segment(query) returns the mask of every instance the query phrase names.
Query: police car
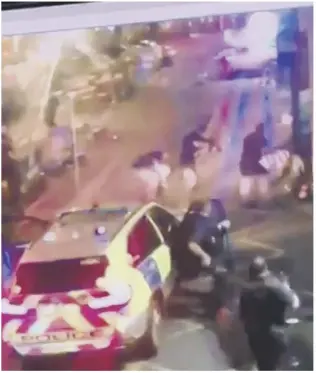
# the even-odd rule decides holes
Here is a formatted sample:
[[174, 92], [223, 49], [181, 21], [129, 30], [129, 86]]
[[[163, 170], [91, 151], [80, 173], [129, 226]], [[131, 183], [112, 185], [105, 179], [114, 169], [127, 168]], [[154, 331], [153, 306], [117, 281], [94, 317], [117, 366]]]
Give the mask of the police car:
[[48, 231], [25, 251], [15, 272], [13, 283], [7, 297], [2, 300], [2, 310], [6, 320], [3, 330], [3, 339], [17, 352], [25, 358], [40, 355], [56, 355], [93, 350], [113, 349], [126, 351], [142, 342], [142, 351], [147, 357], [157, 352], [158, 343], [156, 331], [173, 284], [173, 275], [169, 243], [169, 235], [176, 221], [173, 215], [157, 204], [151, 203], [130, 212], [124, 208], [110, 208], [95, 207], [90, 209], [74, 210], [61, 213]]

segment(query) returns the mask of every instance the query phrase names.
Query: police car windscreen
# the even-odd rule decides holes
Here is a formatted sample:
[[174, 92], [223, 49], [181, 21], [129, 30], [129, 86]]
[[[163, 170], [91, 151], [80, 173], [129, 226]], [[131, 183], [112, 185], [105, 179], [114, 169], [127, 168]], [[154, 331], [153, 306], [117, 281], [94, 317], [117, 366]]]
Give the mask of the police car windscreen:
[[94, 208], [96, 209], [84, 210], [72, 211], [66, 212], [60, 215], [58, 222], [62, 225], [68, 225], [87, 224], [107, 222], [111, 222], [115, 220], [122, 223], [124, 220], [128, 210], [124, 208], [120, 209]]
[[46, 294], [67, 292], [75, 290], [94, 289], [96, 280], [104, 275], [108, 262], [106, 256], [96, 257], [74, 259], [60, 260], [49, 262], [26, 263], [20, 265], [16, 273], [16, 285], [20, 287], [20, 291], [19, 295], [34, 294]]

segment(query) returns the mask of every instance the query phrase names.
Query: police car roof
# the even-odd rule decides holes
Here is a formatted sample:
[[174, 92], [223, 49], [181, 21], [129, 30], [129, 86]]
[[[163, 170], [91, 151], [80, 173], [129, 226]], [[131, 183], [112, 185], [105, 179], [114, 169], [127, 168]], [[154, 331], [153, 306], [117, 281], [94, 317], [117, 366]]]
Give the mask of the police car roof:
[[64, 212], [58, 217], [56, 221], [45, 235], [31, 246], [22, 256], [20, 263], [41, 262], [47, 262], [56, 260], [82, 258], [102, 255], [106, 254], [106, 249], [109, 243], [117, 232], [124, 224], [128, 211], [124, 208], [117, 209], [95, 208], [88, 210], [79, 210]]

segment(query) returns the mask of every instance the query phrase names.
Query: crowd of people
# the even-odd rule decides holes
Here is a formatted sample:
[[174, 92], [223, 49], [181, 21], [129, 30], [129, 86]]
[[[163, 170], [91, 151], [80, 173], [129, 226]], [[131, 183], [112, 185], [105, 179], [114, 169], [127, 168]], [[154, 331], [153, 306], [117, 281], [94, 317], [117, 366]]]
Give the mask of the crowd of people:
[[[309, 166], [310, 162], [309, 158], [293, 152], [286, 148], [273, 148], [269, 146], [265, 134], [265, 127], [264, 123], [258, 123], [253, 130], [244, 137], [239, 161], [235, 158], [235, 167], [239, 169], [239, 179], [231, 180], [232, 189], [229, 193], [234, 193], [233, 188], [238, 185], [239, 195], [241, 205], [246, 208], [255, 208], [266, 205], [278, 195], [291, 194], [300, 199], [305, 199], [312, 189], [311, 185], [312, 173]], [[190, 194], [189, 199], [193, 199], [200, 180], [208, 180], [210, 190], [212, 190], [212, 182], [217, 179], [217, 184], [221, 182], [220, 177], [227, 177], [218, 173], [222, 161], [220, 157], [226, 152], [230, 152], [215, 132], [210, 134], [211, 117], [205, 115], [199, 121], [195, 129], [183, 137], [178, 162], [176, 166], [170, 164], [168, 153], [162, 150], [152, 151], [141, 156], [134, 162], [133, 166], [149, 192], [145, 198], [152, 200], [160, 197], [168, 189], [170, 177], [177, 171], [181, 176], [181, 186]]]

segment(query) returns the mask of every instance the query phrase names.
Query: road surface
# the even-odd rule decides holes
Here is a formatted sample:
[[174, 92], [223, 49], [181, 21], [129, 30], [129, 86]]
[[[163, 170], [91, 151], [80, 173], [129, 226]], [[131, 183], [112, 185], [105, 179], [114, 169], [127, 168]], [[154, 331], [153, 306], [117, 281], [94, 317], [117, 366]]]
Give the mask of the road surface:
[[[201, 113], [208, 114], [215, 113], [217, 108], [226, 101], [229, 93], [229, 107], [226, 126], [226, 144], [223, 154], [234, 153], [235, 162], [223, 173], [218, 173], [217, 184], [212, 191], [225, 191], [231, 193], [231, 186], [236, 185], [238, 176], [236, 170], [241, 140], [246, 132], [262, 118], [262, 91], [257, 81], [215, 82], [206, 81], [201, 84], [196, 84], [198, 75], [207, 65], [206, 56], [211, 57], [221, 45], [221, 40], [214, 37], [213, 43], [210, 37], [203, 38], [178, 46], [178, 53], [174, 60], [174, 66], [161, 73], [148, 86], [141, 88], [135, 97], [129, 101], [115, 106], [106, 112], [97, 112], [91, 113], [96, 120], [100, 120], [108, 130], [110, 134], [103, 132], [90, 146], [87, 152], [87, 166], [83, 166], [80, 171], [80, 186], [76, 188], [71, 169], [62, 177], [51, 179], [45, 193], [27, 209], [27, 213], [51, 219], [57, 211], [67, 206], [89, 205], [93, 202], [112, 204], [125, 204], [145, 201], [145, 187], [130, 168], [132, 161], [145, 152], [159, 148], [169, 152], [173, 161], [177, 159], [181, 139], [185, 133], [194, 128], [197, 118]], [[308, 308], [311, 302], [313, 277], [312, 219], [310, 215], [294, 206], [285, 208], [276, 207], [275, 211], [261, 212], [230, 211], [234, 231], [233, 238], [242, 263], [256, 252], [274, 259], [284, 255], [293, 259], [296, 264], [290, 279], [304, 297], [304, 304]], [[249, 361], [236, 361], [236, 356], [232, 356], [232, 351], [243, 344], [241, 334], [237, 335], [232, 345], [223, 347], [223, 335], [218, 335], [214, 326], [199, 315], [199, 306], [194, 304], [190, 310], [190, 302], [197, 302], [176, 294], [173, 298], [169, 317], [161, 327], [162, 347], [157, 358], [146, 362], [136, 362], [128, 367], [129, 370], [223, 370], [230, 369], [235, 365], [242, 365]], [[177, 199], [172, 206], [180, 206], [184, 187], [176, 183], [167, 200]], [[237, 120], [242, 95], [247, 102], [244, 109], [245, 115], [240, 124]], [[273, 112], [280, 112], [286, 109], [287, 103], [274, 100]], [[204, 185], [200, 193], [206, 196], [210, 195], [211, 185]], [[288, 136], [290, 129], [278, 126], [278, 134]], [[190, 313], [182, 316], [177, 313], [179, 309]], [[101, 365], [97, 361], [90, 369], [97, 369]], [[118, 139], [114, 140], [110, 133], [116, 133]]]
[[[271, 268], [277, 270], [284, 268], [285, 259], [290, 259], [294, 264], [290, 272], [290, 279], [293, 286], [300, 296], [302, 301], [302, 306], [299, 315], [306, 317], [310, 320], [297, 328], [296, 332], [307, 346], [303, 352], [300, 347], [291, 348], [290, 353], [304, 359], [306, 369], [312, 369], [312, 325], [311, 317], [313, 313], [313, 231], [311, 217], [298, 206], [287, 206], [289, 207], [275, 208], [268, 212], [245, 212], [239, 211], [231, 214], [234, 232], [232, 238], [236, 248], [239, 266], [243, 267], [248, 263], [250, 258], [257, 254], [265, 256], [271, 264]], [[158, 356], [153, 361], [137, 363], [131, 366], [131, 370], [138, 368], [144, 370], [208, 370], [249, 369], [251, 362], [249, 351], [243, 334], [238, 327], [226, 332], [221, 331], [212, 323], [200, 316], [200, 310], [197, 297], [186, 297], [175, 295], [171, 302], [171, 317], [163, 323], [162, 334], [162, 346]], [[201, 281], [195, 288], [201, 291], [205, 290], [205, 281]]]
[[[63, 208], [70, 202], [78, 204], [92, 204], [94, 198], [101, 202], [116, 204], [142, 202], [146, 201], [146, 186], [131, 171], [130, 165], [140, 155], [152, 150], [163, 150], [169, 152], [169, 160], [172, 165], [177, 165], [182, 137], [195, 127], [200, 114], [213, 114], [213, 118], [208, 130], [211, 134], [215, 127], [221, 126], [225, 128], [222, 144], [223, 152], [212, 160], [209, 167], [211, 176], [197, 188], [197, 195], [206, 196], [211, 193], [225, 199], [231, 192], [231, 186], [236, 186], [238, 178], [238, 164], [242, 137], [261, 120], [265, 109], [262, 103], [263, 91], [256, 80], [241, 80], [234, 82], [224, 82], [204, 81], [202, 85], [196, 83], [200, 72], [213, 67], [213, 57], [221, 47], [222, 43], [220, 36], [212, 35], [193, 39], [188, 42], [177, 43], [174, 47], [177, 51], [173, 66], [158, 73], [147, 86], [140, 88], [133, 99], [113, 106], [105, 111], [100, 108], [89, 113], [91, 120], [98, 121], [112, 134], [118, 135], [116, 141], [105, 135], [97, 135], [97, 140], [91, 143], [87, 151], [87, 165], [80, 169], [79, 187], [74, 185], [73, 171], [69, 170], [63, 177], [49, 179], [47, 191], [28, 209], [28, 213], [52, 218], [56, 211]], [[187, 204], [187, 190], [176, 177], [166, 193], [165, 202], [175, 206]], [[277, 142], [282, 143], [285, 138], [290, 136], [290, 127], [277, 126]], [[271, 109], [277, 118], [287, 104], [274, 99]], [[222, 106], [227, 106], [227, 114], [225, 119], [219, 117]], [[102, 193], [96, 193], [102, 183]]]
[[[207, 282], [201, 278], [195, 285], [196, 294], [188, 296], [185, 292], [175, 291], [170, 302], [168, 316], [163, 322], [160, 330], [161, 346], [157, 357], [148, 361], [137, 361], [127, 365], [126, 370], [225, 370], [249, 368], [251, 361], [243, 333], [237, 328], [225, 332], [221, 331], [211, 322], [203, 317], [203, 309], [200, 304], [200, 294], [207, 290]], [[239, 270], [243, 271], [250, 259], [256, 254], [264, 255], [271, 264], [272, 269], [280, 270], [285, 258], [290, 258], [294, 264], [290, 272], [290, 279], [293, 286], [298, 292], [302, 301], [301, 315], [312, 315], [313, 303], [313, 247], [312, 238], [313, 232], [311, 216], [299, 205], [289, 203], [287, 206], [276, 207], [268, 211], [251, 211], [243, 210], [231, 211], [229, 215], [232, 220], [232, 240], [235, 247]], [[302, 326], [298, 332], [311, 348], [311, 333]], [[102, 361], [95, 360], [89, 369], [98, 370], [102, 365]], [[294, 351], [295, 355], [302, 353], [295, 347]], [[306, 358], [307, 369], [311, 361]], [[15, 367], [18, 362], [14, 360]]]

